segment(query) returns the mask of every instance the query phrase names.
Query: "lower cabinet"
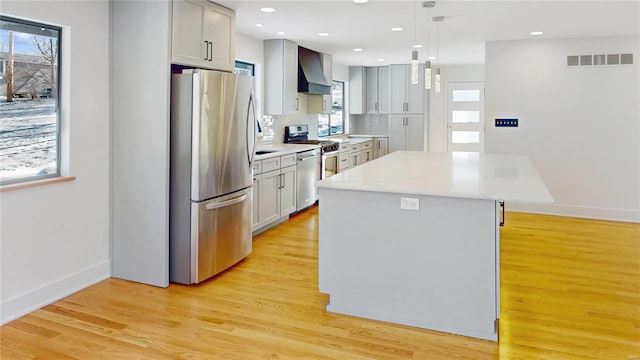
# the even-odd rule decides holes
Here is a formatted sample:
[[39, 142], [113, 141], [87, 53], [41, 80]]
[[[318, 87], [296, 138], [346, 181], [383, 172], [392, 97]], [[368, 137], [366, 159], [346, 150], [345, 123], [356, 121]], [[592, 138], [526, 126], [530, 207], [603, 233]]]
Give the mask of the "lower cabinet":
[[356, 144], [358, 145], [351, 145], [351, 149], [349, 158], [350, 160], [350, 166], [353, 167], [360, 165], [362, 162], [361, 144]]
[[286, 217], [290, 214], [296, 211], [296, 184], [297, 166], [289, 166], [289, 167], [281, 169], [280, 174], [282, 181], [282, 186], [279, 190], [280, 194], [280, 217]]
[[261, 175], [254, 175], [253, 181], [252, 194], [252, 213], [251, 230], [252, 232], [260, 228], [259, 207], [259, 201], [261, 190], [262, 176]]
[[259, 211], [260, 227], [264, 226], [280, 219], [280, 193], [282, 180], [280, 170], [276, 170], [261, 174], [259, 202]]
[[365, 163], [370, 161], [374, 159], [373, 145], [373, 141], [368, 141], [361, 144], [362, 148], [361, 153], [361, 163]]
[[378, 158], [383, 156], [387, 154], [388, 152], [389, 137], [375, 137], [373, 143], [374, 141], [373, 148], [373, 159]]
[[296, 177], [297, 173], [296, 160], [296, 153], [284, 156], [262, 160], [262, 166], [254, 166], [254, 170], [263, 171], [259, 174], [254, 174], [252, 225], [252, 231], [256, 231], [293, 213], [296, 209]]

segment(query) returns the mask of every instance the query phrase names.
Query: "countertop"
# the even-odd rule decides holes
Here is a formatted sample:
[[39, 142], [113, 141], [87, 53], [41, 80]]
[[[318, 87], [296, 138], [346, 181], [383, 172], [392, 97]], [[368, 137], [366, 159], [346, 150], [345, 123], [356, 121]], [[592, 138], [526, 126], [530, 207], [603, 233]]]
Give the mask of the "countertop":
[[351, 145], [355, 145], [369, 141], [372, 141], [372, 137], [360, 137], [356, 138], [349, 138], [349, 141]]
[[315, 149], [320, 149], [320, 145], [306, 144], [261, 144], [257, 143], [256, 146], [256, 151], [275, 151], [270, 153], [255, 156], [255, 160], [262, 160], [274, 157], [286, 155]]
[[381, 135], [377, 134], [373, 135], [365, 135], [351, 134], [350, 133], [349, 138], [372, 138], [385, 137], [389, 137], [389, 135]]
[[518, 156], [457, 152], [453, 153], [435, 153], [411, 151], [397, 151], [317, 182], [316, 186], [320, 188], [378, 192], [484, 199], [529, 203], [553, 203], [553, 199], [542, 179], [528, 157]]

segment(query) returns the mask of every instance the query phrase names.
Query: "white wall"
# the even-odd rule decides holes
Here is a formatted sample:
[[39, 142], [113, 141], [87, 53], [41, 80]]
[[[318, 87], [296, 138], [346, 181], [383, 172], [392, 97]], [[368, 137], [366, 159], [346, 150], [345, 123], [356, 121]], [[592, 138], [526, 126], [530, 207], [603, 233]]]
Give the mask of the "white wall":
[[255, 71], [255, 83], [256, 91], [255, 95], [258, 103], [258, 118], [261, 118], [264, 113], [264, 102], [262, 101], [264, 92], [264, 77], [262, 72], [262, 68], [264, 61], [263, 40], [251, 37], [241, 33], [236, 33], [236, 59], [242, 61], [255, 64], [254, 73]]
[[109, 257], [109, 244], [101, 242], [102, 229], [109, 225], [109, 3], [105, 1], [2, 1], [2, 14], [63, 26], [62, 81], [62, 125], [65, 136], [62, 145], [71, 151], [67, 154], [64, 175], [77, 176], [75, 181], [0, 193], [0, 267], [1, 271], [0, 300], [0, 321], [4, 323], [110, 276]]
[[[529, 155], [556, 201], [552, 206], [524, 206], [508, 205], [513, 209], [572, 216], [640, 222], [640, 100], [639, 37], [602, 37], [574, 39], [490, 42], [486, 46], [486, 153], [518, 154]], [[566, 67], [566, 56], [573, 55], [634, 53], [634, 65], [616, 66]], [[519, 119], [519, 128], [493, 128], [493, 118], [514, 117]]]
[[460, 82], [482, 82], [485, 78], [485, 65], [446, 65], [440, 66], [441, 72], [441, 83], [442, 85], [440, 93], [436, 93], [433, 88], [428, 91], [429, 106], [428, 107], [429, 114], [428, 119], [428, 150], [432, 152], [447, 152], [447, 139], [448, 135], [447, 128], [447, 101], [448, 87], [449, 83]]

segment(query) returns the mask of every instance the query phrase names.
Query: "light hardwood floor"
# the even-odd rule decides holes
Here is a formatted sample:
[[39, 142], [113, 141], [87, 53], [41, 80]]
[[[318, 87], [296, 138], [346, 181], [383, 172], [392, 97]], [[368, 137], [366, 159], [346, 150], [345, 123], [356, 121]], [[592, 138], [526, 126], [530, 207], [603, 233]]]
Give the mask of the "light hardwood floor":
[[254, 238], [254, 253], [237, 266], [207, 282], [196, 286], [173, 285], [165, 289], [114, 279], [109, 279], [14, 321], [0, 328], [1, 359], [361, 359], [624, 359], [637, 359], [640, 354], [640, 225], [514, 213], [507, 213], [507, 224], [502, 230], [502, 277], [500, 336], [498, 343], [328, 313], [323, 310], [329, 298], [317, 291], [317, 208], [313, 208]]

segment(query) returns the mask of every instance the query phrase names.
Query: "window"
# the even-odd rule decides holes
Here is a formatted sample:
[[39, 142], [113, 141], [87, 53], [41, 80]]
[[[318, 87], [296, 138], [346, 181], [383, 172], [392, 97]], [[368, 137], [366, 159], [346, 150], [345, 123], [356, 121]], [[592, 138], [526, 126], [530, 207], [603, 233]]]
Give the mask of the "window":
[[344, 113], [343, 109], [344, 99], [344, 82], [340, 81], [333, 81], [331, 93], [332, 99], [332, 111], [331, 115], [319, 115], [318, 120], [318, 136], [326, 136], [340, 134], [344, 134]]
[[0, 15], [0, 61], [3, 65], [0, 75], [0, 184], [6, 184], [60, 176], [60, 119], [59, 106], [60, 50], [61, 28], [8, 17]]
[[254, 64], [236, 60], [235, 63], [235, 67], [234, 72], [235, 74], [244, 75], [254, 76]]

